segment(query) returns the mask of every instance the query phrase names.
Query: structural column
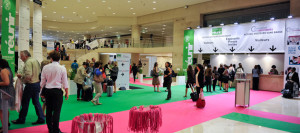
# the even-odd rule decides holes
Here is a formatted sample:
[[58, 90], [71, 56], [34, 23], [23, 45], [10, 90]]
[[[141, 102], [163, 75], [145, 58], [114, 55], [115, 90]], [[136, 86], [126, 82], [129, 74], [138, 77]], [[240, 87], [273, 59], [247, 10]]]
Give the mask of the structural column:
[[182, 69], [183, 57], [184, 35], [184, 31], [186, 28], [185, 20], [177, 20], [179, 21], [174, 21], [173, 28], [173, 50], [172, 55], [173, 69], [176, 73], [178, 69], [178, 68]]
[[131, 53], [131, 64], [136, 63], [136, 65], [138, 65], [140, 57], [140, 53]]
[[42, 46], [42, 9], [40, 5], [36, 4], [34, 4], [33, 19], [33, 56], [41, 63], [43, 61]]
[[18, 63], [18, 69], [21, 70], [22, 70], [23, 64], [24, 64], [21, 59], [20, 56], [20, 51], [27, 50], [29, 51], [29, 38], [30, 20], [30, 1], [28, 0], [19, 0], [19, 27], [18, 44], [18, 56], [19, 54]]
[[140, 42], [141, 30], [140, 32], [141, 28], [139, 25], [132, 25], [131, 35], [132, 43], [132, 47], [140, 47], [141, 46]]

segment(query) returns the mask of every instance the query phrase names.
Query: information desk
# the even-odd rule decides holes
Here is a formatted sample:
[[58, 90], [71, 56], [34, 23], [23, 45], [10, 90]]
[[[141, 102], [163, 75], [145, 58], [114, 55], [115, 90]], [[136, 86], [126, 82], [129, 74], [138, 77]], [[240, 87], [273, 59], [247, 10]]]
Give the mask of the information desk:
[[[284, 75], [272, 75], [262, 74], [260, 75], [259, 86], [259, 90], [272, 91], [279, 92], [283, 89], [284, 85], [284, 81], [285, 79]], [[253, 86], [252, 79], [252, 74], [247, 73], [247, 79], [250, 79], [251, 80], [250, 85], [251, 90], [252, 88], [252, 84]]]

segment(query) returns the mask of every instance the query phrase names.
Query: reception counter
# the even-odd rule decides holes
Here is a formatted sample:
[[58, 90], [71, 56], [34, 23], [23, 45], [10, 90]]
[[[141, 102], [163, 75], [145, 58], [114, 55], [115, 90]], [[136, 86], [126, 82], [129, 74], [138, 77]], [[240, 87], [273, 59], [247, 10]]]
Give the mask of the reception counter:
[[[284, 75], [270, 75], [262, 74], [260, 75], [259, 86], [259, 90], [272, 91], [280, 92], [283, 89], [284, 85]], [[252, 74], [247, 74], [247, 79], [250, 79], [251, 80], [250, 87], [252, 90]]]

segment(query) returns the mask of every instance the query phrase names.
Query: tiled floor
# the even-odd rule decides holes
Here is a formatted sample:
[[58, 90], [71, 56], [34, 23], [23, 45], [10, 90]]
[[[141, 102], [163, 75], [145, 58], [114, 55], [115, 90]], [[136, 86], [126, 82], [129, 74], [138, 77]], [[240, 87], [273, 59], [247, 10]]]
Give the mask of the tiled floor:
[[280, 96], [275, 98], [274, 98], [270, 100], [257, 104], [253, 106], [249, 107], [249, 109], [257, 110], [267, 112], [292, 116], [300, 117], [300, 98], [288, 99], [284, 98]]
[[286, 132], [274, 129], [264, 127], [250, 124], [236, 121], [222, 118], [218, 118], [211, 120], [189, 128], [176, 132], [177, 133], [286, 133]]

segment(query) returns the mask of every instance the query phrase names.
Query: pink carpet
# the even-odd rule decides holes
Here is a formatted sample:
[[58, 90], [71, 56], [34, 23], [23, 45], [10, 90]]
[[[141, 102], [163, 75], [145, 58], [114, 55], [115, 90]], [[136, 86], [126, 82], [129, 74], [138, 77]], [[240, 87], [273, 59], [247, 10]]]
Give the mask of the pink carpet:
[[[133, 84], [141, 85], [146, 86], [153, 87], [153, 85], [152, 84], [148, 84], [139, 82], [139, 81], [137, 78], [135, 83], [133, 78], [130, 78], [130, 83]], [[153, 80], [151, 79], [142, 79], [145, 80]], [[161, 85], [160, 87], [162, 87]]]
[[[234, 108], [234, 101], [235, 93], [233, 92], [226, 93], [212, 96], [206, 96], [206, 107], [203, 109], [199, 109], [195, 107], [195, 103], [190, 100], [187, 100], [170, 103], [160, 105], [162, 109], [163, 115], [163, 126], [160, 128], [160, 132], [165, 133], [170, 133], [178, 131], [201, 123], [207, 121], [211, 120], [230, 113], [235, 112], [242, 112], [251, 115], [258, 115], [259, 117], [267, 115], [268, 118], [273, 119], [272, 115], [268, 115], [264, 113], [257, 113], [257, 111], [249, 110], [244, 108], [238, 107]], [[129, 132], [127, 126], [128, 128], [129, 111], [119, 112], [110, 114], [114, 119], [114, 132], [120, 133]], [[250, 106], [257, 104], [278, 96], [282, 94], [277, 92], [257, 91], [251, 91]], [[11, 130], [10, 133], [21, 133], [25, 132], [38, 133], [36, 132], [42, 133], [46, 133], [48, 128], [44, 125], [41, 126], [31, 127], [21, 129]], [[71, 121], [60, 122], [60, 127], [63, 132], [71, 132]], [[278, 118], [277, 115], [275, 119]]]

